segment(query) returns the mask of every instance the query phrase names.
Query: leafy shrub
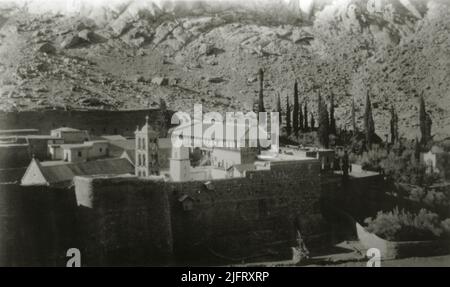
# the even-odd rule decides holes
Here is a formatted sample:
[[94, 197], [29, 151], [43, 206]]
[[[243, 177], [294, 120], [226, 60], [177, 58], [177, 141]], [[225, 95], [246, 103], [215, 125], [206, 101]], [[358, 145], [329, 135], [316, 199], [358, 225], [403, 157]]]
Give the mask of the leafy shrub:
[[377, 145], [374, 145], [372, 149], [368, 151], [362, 153], [362, 155], [358, 156], [352, 155], [351, 157], [356, 163], [361, 165], [364, 170], [377, 171], [381, 171], [382, 167], [381, 163], [387, 158], [388, 154], [386, 150]]
[[436, 174], [426, 174], [426, 166], [418, 161], [415, 156], [413, 150], [409, 149], [405, 149], [400, 155], [393, 151], [390, 152], [385, 159], [381, 160], [379, 164], [381, 169], [383, 170], [386, 175], [398, 182], [416, 185], [421, 186], [428, 186], [438, 181], [439, 181], [440, 177]]
[[396, 208], [393, 211], [387, 212], [380, 211], [374, 219], [368, 217], [365, 221], [368, 231], [374, 233], [387, 240], [396, 241], [432, 240], [435, 239], [449, 236], [450, 224], [450, 219], [447, 219], [441, 222], [439, 216], [425, 209], [421, 209], [418, 214], [415, 214]]

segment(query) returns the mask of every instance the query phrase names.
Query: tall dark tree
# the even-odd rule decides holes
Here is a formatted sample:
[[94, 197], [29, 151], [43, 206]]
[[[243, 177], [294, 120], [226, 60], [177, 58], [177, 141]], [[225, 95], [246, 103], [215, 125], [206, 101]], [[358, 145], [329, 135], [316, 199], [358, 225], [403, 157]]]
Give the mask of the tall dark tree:
[[330, 102], [330, 110], [329, 114], [330, 120], [330, 126], [329, 130], [330, 134], [336, 135], [337, 130], [336, 129], [336, 123], [334, 115], [334, 95], [332, 92]]
[[351, 113], [352, 121], [353, 133], [356, 133], [357, 131], [356, 119], [355, 102], [353, 97], [352, 99], [352, 108]]
[[322, 100], [322, 98], [319, 93], [318, 102], [319, 119], [318, 134], [319, 142], [322, 147], [327, 148], [329, 147], [329, 115], [327, 109], [326, 103]]
[[391, 107], [391, 117], [390, 124], [391, 140], [391, 144], [396, 144], [394, 143], [398, 142], [399, 137], [398, 132], [398, 116], [393, 105]]
[[299, 129], [300, 131], [304, 131], [304, 124], [303, 115], [302, 104], [299, 104]]
[[420, 126], [421, 138], [421, 142], [423, 143], [427, 140], [426, 138], [427, 134], [426, 127], [426, 115], [425, 104], [424, 100], [423, 95], [421, 95], [419, 101], [419, 116]]
[[278, 112], [279, 116], [279, 126], [283, 125], [282, 124], [282, 113], [281, 102], [280, 95], [281, 94], [277, 93], [276, 106], [276, 112]]
[[259, 76], [259, 83], [260, 85], [258, 103], [258, 112], [265, 112], [264, 103], [263, 88], [264, 76], [264, 72], [261, 67], [258, 72]]
[[416, 161], [418, 162], [420, 161], [421, 147], [419, 139], [416, 137], [414, 144], [414, 156]]
[[310, 125], [311, 129], [311, 131], [313, 131], [315, 127], [315, 121], [313, 113], [309, 114], [311, 115]]
[[367, 91], [366, 98], [366, 102], [364, 118], [364, 122], [366, 141], [366, 148], [371, 149], [375, 133], [374, 120], [373, 121], [372, 108], [369, 93], [369, 91]]
[[291, 110], [289, 102], [289, 98], [287, 95], [286, 100], [286, 131], [288, 136], [290, 136], [292, 131], [291, 124]]
[[294, 87], [294, 99], [293, 118], [293, 128], [294, 132], [297, 136], [298, 133], [299, 127], [298, 119], [299, 121], [299, 106], [298, 89], [298, 85], [297, 80], [295, 80]]
[[423, 145], [427, 143], [428, 143], [431, 138], [431, 129], [432, 123], [430, 115], [426, 112], [425, 103], [424, 99], [422, 94], [420, 98], [419, 114], [420, 126], [421, 138], [421, 142]]
[[160, 102], [160, 118], [159, 123], [160, 121], [160, 126], [159, 133], [161, 138], [165, 138], [167, 137], [168, 129], [168, 123], [170, 122], [169, 113], [167, 109], [167, 106], [165, 101], [161, 97]]
[[427, 113], [426, 116], [426, 122], [427, 134], [427, 138], [429, 142], [432, 138], [431, 134], [432, 126], [432, 121], [431, 117], [429, 113]]
[[304, 104], [303, 108], [304, 106], [304, 124], [303, 126], [305, 131], [308, 131], [308, 114], [307, 101], [305, 100]]

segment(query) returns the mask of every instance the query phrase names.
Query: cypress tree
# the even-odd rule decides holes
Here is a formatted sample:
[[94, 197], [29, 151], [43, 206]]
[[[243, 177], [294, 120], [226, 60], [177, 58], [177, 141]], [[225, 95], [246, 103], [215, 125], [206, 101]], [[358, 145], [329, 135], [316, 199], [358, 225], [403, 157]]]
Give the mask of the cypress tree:
[[263, 89], [264, 73], [262, 69], [260, 67], [259, 72], [259, 77], [260, 87], [259, 91], [258, 108], [258, 112], [265, 112], [264, 104], [263, 93]]
[[281, 127], [282, 123], [282, 113], [281, 102], [280, 95], [281, 94], [277, 93], [276, 106], [276, 110], [279, 114], [279, 124]]
[[330, 118], [330, 128], [329, 130], [330, 134], [336, 135], [336, 122], [334, 116], [334, 95], [332, 92], [330, 102], [330, 110], [329, 114]]
[[398, 117], [395, 110], [394, 106], [392, 104], [391, 109], [391, 118], [390, 122], [391, 140], [391, 144], [395, 144], [398, 140]]
[[366, 99], [366, 103], [364, 119], [365, 132], [366, 140], [366, 144], [368, 149], [371, 149], [371, 147], [373, 139], [375, 132], [374, 122], [372, 112], [371, 102], [370, 99], [369, 93], [367, 90]]
[[424, 99], [422, 94], [420, 98], [419, 115], [420, 125], [421, 139], [421, 143], [424, 144], [428, 143], [431, 138], [431, 130], [432, 122], [431, 118], [427, 112], [426, 111]]
[[303, 115], [302, 104], [299, 104], [299, 130], [302, 131], [304, 130], [304, 124]]
[[352, 108], [351, 115], [352, 119], [353, 133], [356, 133], [357, 131], [356, 119], [355, 104], [354, 98], [352, 98]]
[[310, 121], [311, 131], [313, 131], [315, 127], [315, 121], [313, 113], [311, 113], [311, 119]]
[[416, 161], [420, 162], [420, 157], [421, 149], [419, 141], [420, 140], [416, 137], [415, 141], [414, 150], [414, 156], [416, 160]]
[[298, 85], [297, 80], [295, 80], [294, 87], [294, 99], [293, 118], [293, 129], [296, 136], [298, 134], [299, 126], [298, 120], [299, 118], [299, 108], [298, 89]]
[[304, 106], [304, 124], [303, 126], [305, 131], [308, 131], [308, 115], [307, 102], [305, 99]]
[[289, 98], [287, 95], [286, 100], [286, 131], [288, 136], [292, 135], [291, 134], [291, 112], [289, 102]]
[[168, 122], [170, 121], [166, 103], [161, 97], [160, 102], [160, 128], [159, 133], [161, 138], [163, 138], [167, 137], [168, 129]]
[[322, 99], [320, 95], [319, 96], [318, 101], [319, 119], [318, 134], [319, 142], [323, 148], [328, 148], [329, 144], [329, 117], [326, 105]]

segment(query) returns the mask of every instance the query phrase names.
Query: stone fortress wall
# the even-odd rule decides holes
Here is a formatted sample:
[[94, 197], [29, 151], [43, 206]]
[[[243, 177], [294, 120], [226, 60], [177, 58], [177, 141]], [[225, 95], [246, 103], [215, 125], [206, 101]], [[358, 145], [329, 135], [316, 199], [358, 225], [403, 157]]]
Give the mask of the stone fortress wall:
[[209, 181], [169, 182], [131, 177], [75, 177], [75, 186], [67, 189], [53, 189], [46, 187], [25, 187], [3, 184], [0, 188], [1, 221], [0, 266], [52, 265], [65, 266], [67, 248], [74, 247], [80, 248], [83, 265], [142, 265], [159, 266], [188, 264], [214, 265], [271, 260], [292, 259], [292, 247], [297, 245], [297, 229], [306, 242], [319, 232], [323, 226], [319, 203], [321, 191], [319, 178], [313, 175], [319, 172], [320, 166], [317, 161], [304, 161], [292, 166], [281, 166], [265, 171], [249, 171], [245, 177]]

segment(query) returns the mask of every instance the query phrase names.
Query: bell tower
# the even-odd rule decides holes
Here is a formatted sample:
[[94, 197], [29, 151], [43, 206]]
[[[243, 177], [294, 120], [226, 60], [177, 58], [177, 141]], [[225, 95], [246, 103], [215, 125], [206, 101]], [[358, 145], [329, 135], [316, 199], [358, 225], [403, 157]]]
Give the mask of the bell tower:
[[149, 118], [150, 117], [146, 116], [146, 122], [140, 131], [138, 126], [135, 132], [135, 174], [139, 177], [147, 177], [150, 175], [159, 175], [158, 154], [158, 137], [159, 133], [154, 130], [148, 123]]

